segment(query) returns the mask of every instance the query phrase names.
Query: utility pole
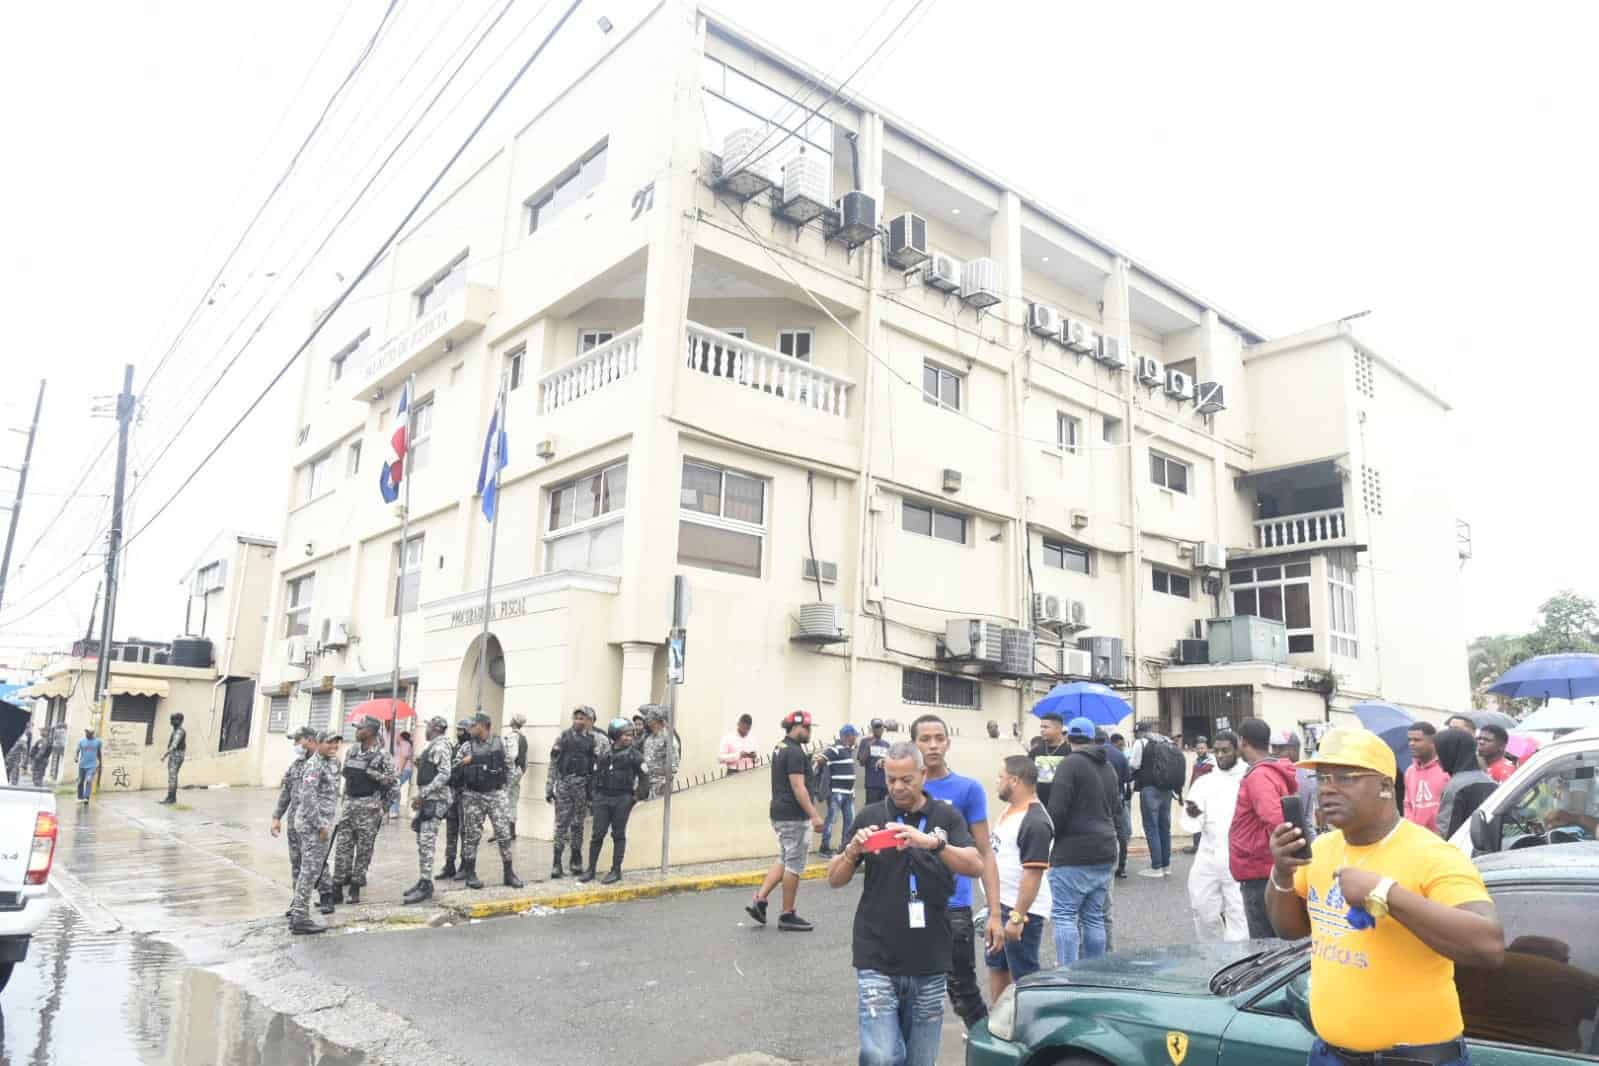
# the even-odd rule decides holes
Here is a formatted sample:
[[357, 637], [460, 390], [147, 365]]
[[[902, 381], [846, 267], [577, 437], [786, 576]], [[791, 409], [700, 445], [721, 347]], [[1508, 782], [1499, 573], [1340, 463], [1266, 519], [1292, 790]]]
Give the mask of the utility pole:
[[108, 717], [108, 693], [111, 646], [116, 605], [119, 586], [118, 567], [123, 534], [124, 486], [127, 470], [128, 439], [136, 403], [132, 390], [134, 366], [125, 365], [123, 389], [116, 399], [116, 415], [118, 422], [118, 450], [104, 582], [105, 589], [100, 646], [97, 662], [95, 697], [100, 706], [96, 732], [103, 735], [105, 721]]
[[41, 379], [32, 423], [28, 431], [28, 438], [22, 465], [18, 471], [19, 477], [15, 497], [12, 506], [3, 555], [0, 559], [0, 604], [3, 604], [5, 589], [24, 496], [29, 468], [41, 412], [46, 383]]

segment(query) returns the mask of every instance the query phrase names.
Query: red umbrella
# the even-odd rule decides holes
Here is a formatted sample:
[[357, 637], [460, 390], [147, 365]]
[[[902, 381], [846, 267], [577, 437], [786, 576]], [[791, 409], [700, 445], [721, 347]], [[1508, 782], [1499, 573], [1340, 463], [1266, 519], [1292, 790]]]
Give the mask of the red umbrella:
[[388, 698], [379, 698], [365, 701], [357, 705], [347, 714], [346, 722], [352, 722], [368, 716], [384, 721], [411, 719], [416, 717], [416, 712], [405, 701]]

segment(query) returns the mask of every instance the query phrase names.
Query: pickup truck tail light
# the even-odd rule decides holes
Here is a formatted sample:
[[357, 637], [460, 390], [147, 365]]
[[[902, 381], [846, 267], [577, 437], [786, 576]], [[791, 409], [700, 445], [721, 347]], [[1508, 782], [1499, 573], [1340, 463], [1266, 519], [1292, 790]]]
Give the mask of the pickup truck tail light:
[[49, 812], [39, 812], [36, 817], [31, 852], [24, 881], [24, 885], [38, 885], [47, 883], [53, 860], [58, 834], [58, 818]]

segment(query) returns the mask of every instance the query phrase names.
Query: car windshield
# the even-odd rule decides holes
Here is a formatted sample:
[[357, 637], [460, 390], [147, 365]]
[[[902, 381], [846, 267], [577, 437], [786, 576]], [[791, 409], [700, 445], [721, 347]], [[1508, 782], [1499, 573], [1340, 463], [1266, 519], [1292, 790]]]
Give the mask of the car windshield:
[[1504, 808], [1502, 848], [1506, 850], [1550, 843], [1572, 842], [1594, 839], [1599, 822], [1599, 783], [1595, 779], [1595, 765], [1591, 758], [1578, 755], [1554, 763], [1534, 780], [1520, 787], [1519, 792]]
[[1309, 941], [1299, 940], [1267, 950], [1255, 953], [1228, 965], [1214, 975], [1210, 983], [1210, 989], [1213, 994], [1220, 996], [1228, 995], [1252, 985], [1284, 963], [1302, 956]]

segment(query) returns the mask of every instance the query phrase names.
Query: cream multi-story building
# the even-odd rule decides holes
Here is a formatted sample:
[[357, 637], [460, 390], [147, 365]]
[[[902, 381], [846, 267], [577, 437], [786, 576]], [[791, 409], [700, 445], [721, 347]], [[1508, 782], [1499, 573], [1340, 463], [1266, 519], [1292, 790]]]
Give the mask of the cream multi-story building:
[[[483, 704], [500, 720], [517, 710], [532, 724], [536, 786], [551, 738], [578, 702], [610, 715], [663, 699], [676, 574], [693, 590], [678, 708], [685, 774], [713, 768], [717, 739], [746, 710], [769, 743], [785, 710], [811, 708], [825, 728], [940, 709], [967, 736], [996, 719], [1007, 734], [1059, 674], [1110, 679], [1147, 715], [1189, 734], [1253, 712], [1283, 726], [1326, 721], [1355, 701], [1383, 697], [1434, 717], [1467, 702], [1457, 524], [1448, 494], [1447, 404], [1340, 324], [1272, 340], [907, 123], [826, 82], [813, 68], [682, 0], [669, 0], [569, 51], [589, 52], [580, 76], [530, 104], [516, 132], [455, 181], [327, 323], [304, 363], [260, 712], [274, 729], [339, 719], [352, 701], [389, 692], [398, 617], [401, 679], [423, 713], [459, 714], [475, 707], [490, 531], [474, 494], [485, 431], [501, 380], [508, 382], [508, 440]], [[402, 383], [415, 375], [409, 538], [377, 488]], [[543, 817], [538, 786], [522, 790], [529, 825]], [[268, 745], [263, 772], [271, 780], [288, 745]]]

